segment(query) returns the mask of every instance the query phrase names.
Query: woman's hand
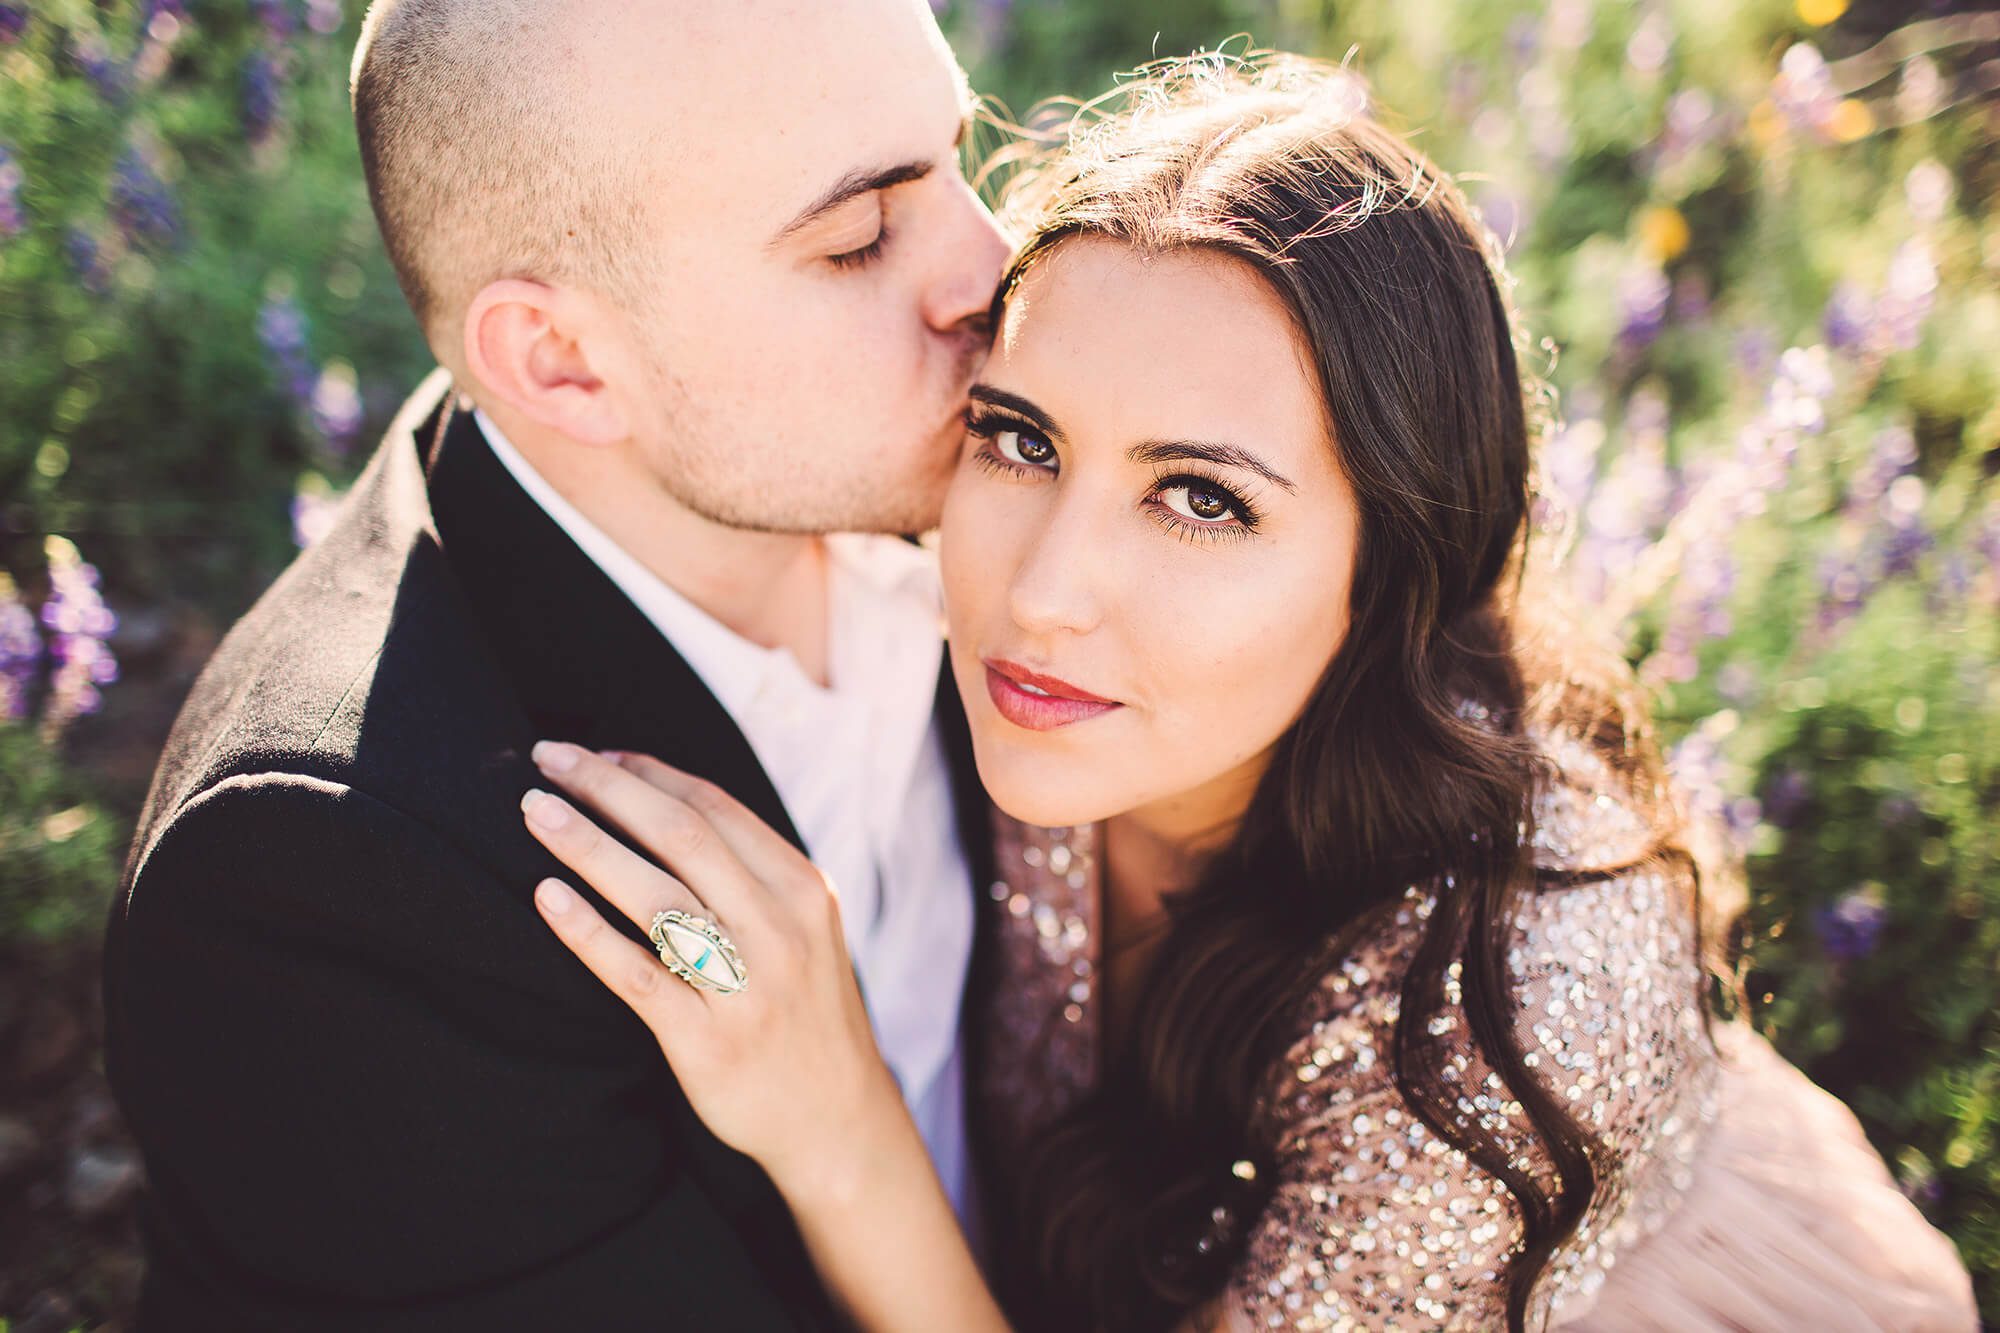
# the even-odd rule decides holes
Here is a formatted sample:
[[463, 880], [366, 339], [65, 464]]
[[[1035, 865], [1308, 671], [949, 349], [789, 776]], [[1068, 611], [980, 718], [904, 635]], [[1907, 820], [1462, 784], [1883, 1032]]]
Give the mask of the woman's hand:
[[822, 1278], [855, 1326], [871, 1333], [926, 1333], [946, 1327], [969, 1333], [1006, 1333], [1006, 1323], [984, 1283], [892, 1075], [879, 1053], [846, 950], [835, 896], [825, 878], [804, 856], [726, 793], [655, 760], [630, 755], [602, 756], [568, 744], [544, 742], [533, 753], [544, 775], [657, 857], [667, 873], [635, 854], [561, 797], [530, 791], [521, 804], [530, 829], [555, 855], [644, 930], [661, 911], [678, 910], [715, 922], [739, 951], [747, 984], [734, 994], [698, 989], [669, 971], [654, 952], [619, 933], [576, 894], [553, 879], [538, 885], [535, 901], [562, 941], [648, 1024], [697, 1113], [720, 1139], [760, 1162], [787, 1200]]
[[533, 750], [536, 764], [551, 781], [657, 858], [668, 874], [619, 843], [568, 800], [533, 790], [521, 802], [527, 827], [550, 851], [644, 931], [662, 911], [677, 910], [709, 920], [734, 942], [747, 984], [735, 994], [699, 989], [670, 972], [656, 953], [612, 928], [585, 900], [554, 879], [537, 886], [536, 902], [561, 940], [650, 1027], [694, 1109], [718, 1138], [758, 1161], [788, 1196], [808, 1188], [842, 1189], [867, 1170], [868, 1145], [894, 1140], [907, 1116], [893, 1078], [879, 1052], [847, 952], [836, 897], [822, 872], [784, 838], [720, 789], [648, 757], [600, 754], [560, 742], [543, 742]]

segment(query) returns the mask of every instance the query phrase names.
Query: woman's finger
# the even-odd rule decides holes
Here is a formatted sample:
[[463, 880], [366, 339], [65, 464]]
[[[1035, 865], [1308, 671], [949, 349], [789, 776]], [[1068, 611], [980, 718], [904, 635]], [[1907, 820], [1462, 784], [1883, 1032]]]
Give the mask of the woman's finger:
[[655, 1032], [671, 1063], [677, 1062], [676, 1042], [684, 1044], [700, 1035], [694, 1024], [706, 1020], [704, 999], [696, 989], [668, 971], [657, 955], [615, 930], [578, 894], [556, 879], [545, 880], [536, 888], [536, 907], [564, 945]]
[[650, 756], [623, 752], [605, 752], [604, 757], [661, 791], [684, 802], [705, 817], [751, 872], [769, 885], [799, 885], [821, 894], [831, 888], [823, 873], [806, 855], [727, 791]]
[[[684, 802], [648, 784], [593, 751], [562, 743], [542, 742], [533, 750], [537, 766], [556, 784], [622, 831], [658, 860], [721, 919], [741, 925], [767, 916], [764, 890], [706, 818]], [[588, 820], [583, 821], [594, 835], [610, 846], [620, 846]], [[601, 853], [610, 863], [624, 864], [608, 852]], [[571, 829], [566, 835], [586, 839], [589, 835]], [[579, 868], [595, 884], [595, 876]]]
[[730, 923], [724, 929], [741, 929], [743, 924], [679, 880], [640, 856], [602, 830], [592, 819], [560, 796], [533, 789], [523, 797], [521, 808], [527, 829], [564, 864], [599, 893], [611, 905], [646, 931], [658, 913], [673, 909], [704, 917], [719, 917]]

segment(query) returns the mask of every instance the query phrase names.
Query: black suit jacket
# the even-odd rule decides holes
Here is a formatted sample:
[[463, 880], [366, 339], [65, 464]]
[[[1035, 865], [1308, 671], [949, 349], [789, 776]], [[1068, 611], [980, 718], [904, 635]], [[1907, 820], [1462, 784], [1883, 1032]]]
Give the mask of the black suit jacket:
[[[699, 1124], [645, 1027], [556, 941], [531, 906], [531, 886], [561, 869], [520, 825], [518, 797], [540, 780], [525, 754], [541, 736], [651, 753], [718, 782], [795, 842], [799, 840], [773, 787], [731, 719], [660, 634], [505, 472], [439, 372], [406, 406], [330, 534], [297, 560], [226, 639], [188, 698], [155, 777], [106, 939], [106, 1069], [145, 1158], [143, 1330], [821, 1329], [837, 1321], [769, 1178]], [[981, 884], [988, 840], [948, 671], [941, 687], [969, 857]], [[593, 904], [641, 941], [644, 933], [592, 895]]]

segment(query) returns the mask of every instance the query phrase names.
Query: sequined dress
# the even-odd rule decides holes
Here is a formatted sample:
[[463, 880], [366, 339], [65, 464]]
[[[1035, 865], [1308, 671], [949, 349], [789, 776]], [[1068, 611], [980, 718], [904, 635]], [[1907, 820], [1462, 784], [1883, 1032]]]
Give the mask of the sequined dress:
[[[1529, 1325], [1614, 1329], [1976, 1329], [1969, 1280], [1952, 1246], [1899, 1194], [1847, 1108], [1810, 1082], [1746, 1027], [1702, 1022], [1692, 891], [1687, 874], [1653, 863], [1523, 898], [1507, 955], [1517, 1003], [1517, 1030], [1530, 1067], [1598, 1140], [1598, 1186], [1582, 1224], [1537, 1281]], [[1504, 1329], [1510, 1253], [1521, 1233], [1519, 1208], [1506, 1187], [1424, 1126], [1399, 1093], [1390, 1071], [1400, 988], [1439, 885], [1418, 883], [1330, 967], [1296, 1019], [1297, 1039], [1258, 1092], [1257, 1141], [1244, 1150], [1276, 1165], [1268, 1201], [1253, 1219], [1215, 1218], [1219, 1226], [1247, 1226], [1236, 1268], [1197, 1322], [1227, 1330]], [[988, 887], [996, 960], [978, 1004], [987, 1046], [976, 1084], [991, 1149], [1003, 1161], [1091, 1087], [1100, 1063], [1095, 998], [1099, 960], [1098, 828], [1034, 829], [995, 814], [999, 879]], [[1569, 780], [1536, 791], [1536, 864], [1555, 870], [1628, 866], [1641, 858], [1647, 829], [1631, 810], [1604, 794], [1602, 761], [1579, 739], [1539, 735]], [[1546, 1188], [1555, 1175], [1518, 1104], [1467, 1036], [1454, 979], [1434, 1026], [1463, 1094], [1460, 1112], [1482, 1118]]]

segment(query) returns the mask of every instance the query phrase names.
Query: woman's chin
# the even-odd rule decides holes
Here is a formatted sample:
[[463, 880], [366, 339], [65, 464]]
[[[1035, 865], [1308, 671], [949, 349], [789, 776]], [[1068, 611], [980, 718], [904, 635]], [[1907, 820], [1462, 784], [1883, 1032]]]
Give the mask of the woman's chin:
[[1050, 828], [1078, 827], [1100, 822], [1133, 807], [1124, 789], [1090, 782], [1090, 775], [1075, 763], [1030, 764], [999, 760], [983, 753], [975, 741], [975, 758], [981, 780], [990, 800], [1007, 816], [1030, 826]]

